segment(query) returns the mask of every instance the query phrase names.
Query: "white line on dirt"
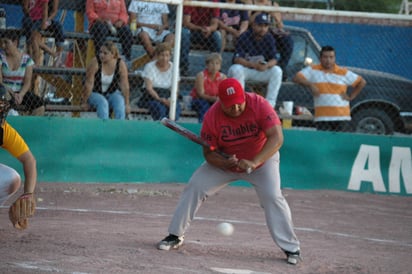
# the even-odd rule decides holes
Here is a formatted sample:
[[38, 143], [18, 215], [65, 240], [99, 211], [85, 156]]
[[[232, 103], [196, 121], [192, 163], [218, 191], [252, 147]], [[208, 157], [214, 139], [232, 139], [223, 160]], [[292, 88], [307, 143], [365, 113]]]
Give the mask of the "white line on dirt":
[[[364, 237], [343, 233], [333, 232], [312, 228], [299, 227], [295, 227], [295, 230], [320, 233], [341, 237], [369, 241], [379, 243], [390, 244], [400, 246], [408, 247], [412, 247], [412, 242], [407, 242], [394, 240], [382, 239], [376, 238]], [[70, 208], [55, 207], [51, 208], [45, 207], [37, 207], [36, 210], [64, 211], [74, 212], [91, 213], [106, 213], [110, 214], [137, 215], [141, 215], [151, 217], [172, 217], [168, 214], [159, 214], [139, 212], [135, 211], [113, 210], [82, 209]], [[249, 221], [244, 221], [223, 219], [203, 217], [196, 217], [195, 220], [200, 220], [222, 222], [226, 222], [242, 224], [267, 225], [264, 223]], [[0, 208], [9, 208], [4, 206], [0, 206]]]
[[257, 272], [252, 270], [244, 269], [240, 269], [222, 268], [215, 268], [213, 267], [210, 269], [219, 273], [239, 274], [271, 274], [267, 272]]
[[[22, 269], [38, 271], [44, 272], [61, 273], [68, 272], [61, 269], [46, 265], [52, 263], [49, 261], [42, 260], [40, 261], [16, 262], [11, 264], [13, 264], [17, 267]], [[72, 272], [72, 274], [87, 274], [89, 273], [83, 272]]]

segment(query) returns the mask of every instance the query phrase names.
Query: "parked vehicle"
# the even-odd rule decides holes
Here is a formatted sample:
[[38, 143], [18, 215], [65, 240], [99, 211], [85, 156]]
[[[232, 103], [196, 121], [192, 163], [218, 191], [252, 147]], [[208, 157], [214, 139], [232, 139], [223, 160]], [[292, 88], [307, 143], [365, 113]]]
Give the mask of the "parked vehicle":
[[[395, 132], [412, 133], [412, 80], [407, 79], [393, 74], [370, 70], [352, 67], [347, 67], [352, 71], [362, 76], [367, 82], [366, 86], [355, 100], [351, 101], [352, 129], [356, 132], [363, 133], [391, 135]], [[293, 54], [287, 68], [287, 73], [289, 77], [288, 81], [283, 82], [278, 97], [277, 109], [280, 107], [283, 101], [293, 101], [295, 106], [301, 106], [306, 108], [313, 114], [314, 109], [312, 96], [309, 90], [290, 81], [291, 78], [309, 62], [319, 63], [320, 50], [321, 48], [317, 42], [308, 30], [301, 28], [288, 26], [287, 29], [292, 35], [294, 42], [294, 49]], [[299, 119], [293, 122], [299, 125]], [[304, 122], [305, 125], [311, 125], [311, 123]]]

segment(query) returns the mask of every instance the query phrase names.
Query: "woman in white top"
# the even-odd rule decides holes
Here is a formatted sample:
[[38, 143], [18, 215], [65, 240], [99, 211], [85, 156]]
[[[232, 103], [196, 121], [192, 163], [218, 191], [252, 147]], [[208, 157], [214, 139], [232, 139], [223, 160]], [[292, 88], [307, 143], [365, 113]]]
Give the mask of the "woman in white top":
[[129, 96], [129, 90], [128, 71], [125, 62], [120, 58], [118, 49], [114, 43], [110, 41], [106, 41], [100, 49], [99, 55], [92, 59], [90, 64], [87, 68], [86, 75], [86, 80], [84, 85], [83, 98], [82, 103], [88, 103], [91, 107], [96, 108], [97, 116], [102, 119], [109, 119], [109, 109], [113, 110], [115, 119], [125, 119], [126, 114], [130, 113]]
[[[170, 98], [172, 83], [172, 79], [173, 65], [171, 61], [171, 45], [166, 42], [157, 45], [155, 51], [155, 60], [145, 65], [144, 72], [143, 70], [144, 86], [145, 90], [143, 96], [139, 99], [138, 106], [142, 108], [148, 108], [154, 121], [168, 116], [170, 105]], [[180, 116], [181, 109], [179, 104], [176, 105], [176, 121]]]

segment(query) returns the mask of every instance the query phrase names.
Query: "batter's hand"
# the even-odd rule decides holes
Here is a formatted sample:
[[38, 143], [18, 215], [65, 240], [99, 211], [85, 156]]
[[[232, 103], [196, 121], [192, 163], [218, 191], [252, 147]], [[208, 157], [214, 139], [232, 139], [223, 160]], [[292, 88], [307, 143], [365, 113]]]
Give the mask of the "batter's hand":
[[235, 156], [237, 155], [233, 155], [229, 158], [225, 159], [225, 169], [231, 169], [237, 167], [239, 161], [237, 157]]
[[241, 159], [238, 163], [237, 165], [239, 169], [246, 171], [249, 175], [256, 167], [256, 165], [251, 161], [245, 159]]

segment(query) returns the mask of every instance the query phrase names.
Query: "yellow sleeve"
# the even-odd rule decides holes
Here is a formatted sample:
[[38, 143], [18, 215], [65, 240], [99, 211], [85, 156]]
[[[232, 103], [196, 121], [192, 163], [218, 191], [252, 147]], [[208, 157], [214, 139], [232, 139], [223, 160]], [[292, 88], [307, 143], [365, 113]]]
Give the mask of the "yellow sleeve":
[[17, 158], [29, 150], [29, 148], [23, 139], [16, 130], [12, 127], [6, 122], [5, 122], [3, 126], [3, 140], [2, 147], [6, 150], [12, 155]]

